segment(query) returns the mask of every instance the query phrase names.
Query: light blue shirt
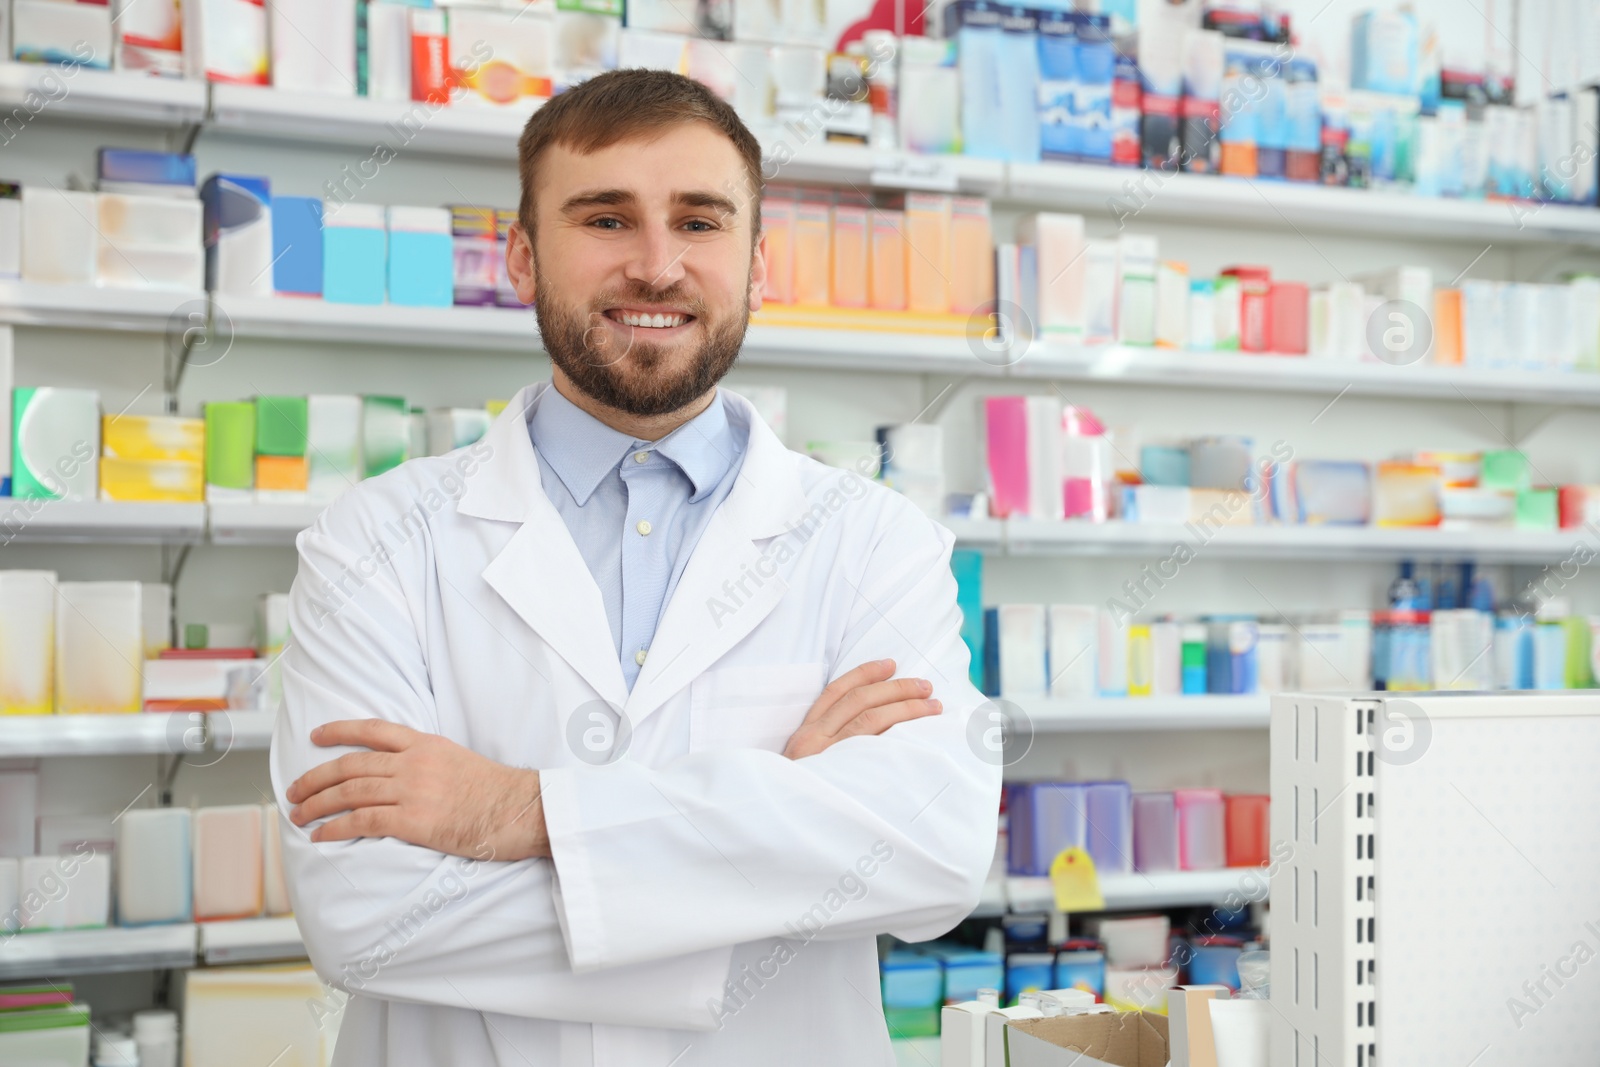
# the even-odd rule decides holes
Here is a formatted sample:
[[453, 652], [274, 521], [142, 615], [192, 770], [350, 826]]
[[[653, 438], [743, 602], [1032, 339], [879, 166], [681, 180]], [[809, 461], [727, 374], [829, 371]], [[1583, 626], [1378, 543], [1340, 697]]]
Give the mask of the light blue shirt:
[[552, 386], [543, 391], [528, 424], [538, 460], [543, 490], [559, 512], [600, 590], [625, 681], [631, 691], [641, 669], [662, 613], [701, 534], [736, 480], [748, 442], [747, 433], [728, 419], [720, 391], [705, 411], [656, 442], [641, 441], [608, 426], [581, 410]]

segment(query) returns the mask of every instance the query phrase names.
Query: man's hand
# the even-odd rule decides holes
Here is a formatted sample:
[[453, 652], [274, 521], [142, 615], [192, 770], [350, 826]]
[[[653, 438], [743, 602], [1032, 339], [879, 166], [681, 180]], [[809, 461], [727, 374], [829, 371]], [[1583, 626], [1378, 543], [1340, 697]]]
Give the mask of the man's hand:
[[923, 679], [906, 678], [890, 680], [897, 668], [892, 658], [864, 664], [845, 673], [826, 687], [808, 712], [803, 723], [788, 742], [783, 754], [788, 758], [797, 759], [820, 753], [844, 738], [859, 735], [878, 735], [897, 723], [940, 713], [941, 701], [929, 698], [932, 692], [931, 683]]
[[311, 832], [311, 841], [322, 842], [367, 837], [391, 837], [453, 855], [475, 859], [511, 861], [551, 854], [540, 798], [538, 772], [505, 766], [444, 738], [378, 719], [336, 721], [313, 730], [311, 740], [321, 747], [352, 746], [371, 750], [347, 754], [312, 769], [287, 788], [291, 822], [302, 827], [327, 816], [345, 812]]

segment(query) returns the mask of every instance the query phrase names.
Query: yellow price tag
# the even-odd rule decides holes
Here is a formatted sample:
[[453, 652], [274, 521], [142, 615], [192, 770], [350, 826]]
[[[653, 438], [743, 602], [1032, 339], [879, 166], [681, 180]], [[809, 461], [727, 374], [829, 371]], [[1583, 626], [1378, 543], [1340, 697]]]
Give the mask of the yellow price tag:
[[1093, 860], [1083, 848], [1073, 847], [1059, 853], [1052, 862], [1049, 873], [1054, 892], [1056, 909], [1064, 912], [1087, 912], [1103, 910], [1105, 906]]

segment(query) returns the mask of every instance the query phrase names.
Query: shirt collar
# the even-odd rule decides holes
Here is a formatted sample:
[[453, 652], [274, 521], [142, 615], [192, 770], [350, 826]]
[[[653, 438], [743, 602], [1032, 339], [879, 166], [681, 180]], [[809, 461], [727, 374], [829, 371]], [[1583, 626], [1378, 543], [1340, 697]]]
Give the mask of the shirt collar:
[[585, 505], [604, 477], [634, 451], [654, 449], [677, 466], [689, 479], [694, 489], [689, 500], [696, 503], [715, 488], [733, 465], [739, 450], [730, 427], [720, 391], [704, 411], [657, 442], [641, 442], [600, 422], [552, 387], [544, 390], [529, 420], [529, 432], [535, 448], [544, 457], [579, 506]]

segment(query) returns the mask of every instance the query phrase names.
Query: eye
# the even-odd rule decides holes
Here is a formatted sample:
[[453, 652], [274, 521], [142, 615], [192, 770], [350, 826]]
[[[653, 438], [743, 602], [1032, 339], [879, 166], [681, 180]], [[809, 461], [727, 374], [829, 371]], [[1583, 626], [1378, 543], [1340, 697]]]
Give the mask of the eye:
[[702, 233], [711, 232], [717, 228], [713, 223], [707, 220], [699, 219], [691, 220], [684, 225], [693, 232]]
[[592, 221], [590, 225], [600, 229], [613, 231], [621, 228], [622, 224], [621, 220], [611, 217], [604, 217]]

